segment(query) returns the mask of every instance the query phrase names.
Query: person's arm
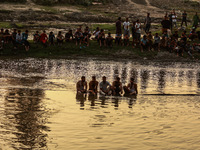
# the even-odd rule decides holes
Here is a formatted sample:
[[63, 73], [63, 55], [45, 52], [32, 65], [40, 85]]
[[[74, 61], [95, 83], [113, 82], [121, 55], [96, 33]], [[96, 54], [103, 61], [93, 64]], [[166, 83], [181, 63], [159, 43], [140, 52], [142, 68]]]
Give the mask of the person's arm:
[[79, 82], [77, 82], [76, 87], [77, 91], [80, 91], [80, 86]]
[[121, 95], [123, 92], [122, 83], [120, 81], [120, 85]]
[[135, 87], [136, 94], [138, 94], [138, 91], [137, 84], [134, 84], [134, 89]]
[[98, 84], [100, 83], [96, 82], [96, 87], [95, 88], [96, 94], [98, 91]]
[[85, 88], [86, 92], [88, 87], [87, 86], [87, 82], [85, 80]]

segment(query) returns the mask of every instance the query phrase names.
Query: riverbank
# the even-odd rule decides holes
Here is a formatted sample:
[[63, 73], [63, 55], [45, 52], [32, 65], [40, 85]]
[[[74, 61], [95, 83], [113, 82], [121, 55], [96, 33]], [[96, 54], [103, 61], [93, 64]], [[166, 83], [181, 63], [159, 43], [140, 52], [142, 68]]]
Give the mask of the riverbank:
[[131, 45], [129, 46], [118, 46], [114, 44], [112, 48], [110, 47], [100, 47], [97, 41], [92, 41], [91, 40], [89, 48], [85, 45], [80, 46], [76, 46], [74, 42], [72, 43], [64, 43], [63, 45], [59, 46], [57, 44], [45, 47], [42, 44], [38, 43], [36, 44], [32, 42], [34, 41], [30, 41], [30, 49], [27, 53], [23, 45], [19, 46], [18, 49], [13, 49], [13, 48], [12, 44], [5, 45], [3, 50], [1, 50], [1, 52], [0, 59], [11, 58], [25, 58], [29, 57], [36, 58], [85, 58], [118, 59], [130, 59], [138, 61], [144, 61], [148, 60], [159, 61], [175, 61], [173, 62], [180, 61], [199, 61], [200, 59], [200, 53], [194, 53], [194, 59], [185, 52], [183, 56], [177, 56], [176, 53], [171, 53], [166, 50], [162, 49], [160, 52], [156, 51], [147, 51], [141, 52], [139, 47], [134, 48], [133, 49]]

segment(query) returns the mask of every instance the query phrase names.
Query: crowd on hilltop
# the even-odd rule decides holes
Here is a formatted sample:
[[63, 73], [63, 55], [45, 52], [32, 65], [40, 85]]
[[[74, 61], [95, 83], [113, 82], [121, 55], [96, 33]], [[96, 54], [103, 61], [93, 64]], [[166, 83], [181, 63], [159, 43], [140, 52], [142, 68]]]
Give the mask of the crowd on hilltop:
[[[37, 30], [33, 35], [33, 39], [34, 43], [42, 43], [44, 47], [55, 45], [61, 46], [65, 41], [65, 43], [74, 43], [82, 49], [90, 45], [90, 40], [96, 40], [100, 47], [112, 47], [114, 43], [119, 46], [132, 46], [133, 48], [138, 47], [141, 49], [141, 52], [145, 51], [159, 51], [162, 49], [167, 49], [168, 51], [177, 53], [177, 55], [183, 55], [183, 52], [188, 52], [186, 53], [192, 57], [194, 52], [200, 52], [200, 44], [196, 42], [195, 44], [196, 39], [200, 39], [200, 31], [197, 31], [200, 19], [197, 13], [193, 16], [193, 24], [190, 32], [189, 33], [185, 30], [187, 26], [188, 16], [186, 11], [182, 12], [181, 26], [182, 32], [180, 35], [178, 28], [178, 18], [175, 11], [174, 9], [170, 14], [166, 13], [162, 21], [161, 22], [162, 30], [161, 34], [156, 33], [152, 36], [151, 27], [152, 22], [153, 24], [153, 19], [151, 18], [150, 13], [147, 13], [144, 23], [141, 23], [139, 19], [130, 23], [128, 18], [123, 22], [121, 21], [121, 17], [119, 17], [115, 24], [116, 28], [116, 33], [114, 35], [108, 32], [107, 36], [104, 30], [98, 27], [92, 32], [87, 25], [83, 30], [81, 25], [73, 32], [71, 29], [65, 34], [60, 30], [56, 36], [52, 31], [47, 34], [45, 30], [40, 34]], [[13, 49], [17, 49], [20, 45], [24, 46], [26, 51], [29, 51], [30, 47], [29, 40], [28, 41], [29, 33], [27, 29], [22, 34], [21, 30], [14, 29], [12, 33], [7, 29], [1, 29], [0, 36], [0, 49], [3, 49], [6, 44], [13, 43]], [[144, 35], [141, 34], [144, 28]], [[185, 27], [182, 26], [185, 24]]]

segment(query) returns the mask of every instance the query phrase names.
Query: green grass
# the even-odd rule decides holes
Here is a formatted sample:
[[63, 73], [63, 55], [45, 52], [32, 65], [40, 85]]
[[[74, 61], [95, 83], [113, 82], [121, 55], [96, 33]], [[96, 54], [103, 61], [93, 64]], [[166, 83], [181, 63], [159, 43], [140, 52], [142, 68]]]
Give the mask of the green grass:
[[[154, 51], [155, 52], [149, 51], [145, 51], [142, 53], [139, 48], [135, 48], [133, 49], [131, 45], [127, 47], [128, 46], [118, 46], [114, 44], [115, 45], [111, 48], [107, 47], [102, 47], [100, 48], [97, 42], [98, 41], [91, 41], [90, 45], [91, 46], [80, 49], [80, 47], [76, 46], [74, 42], [70, 43], [65, 43], [61, 46], [58, 46], [57, 44], [49, 46], [48, 45], [45, 49], [42, 44], [38, 43], [38, 44], [33, 43], [33, 41], [30, 41], [30, 50], [26, 53], [24, 46], [20, 45], [17, 50], [14, 50], [12, 44], [7, 44], [1, 52], [0, 58], [5, 57], [24, 57], [45, 58], [56, 58], [83, 57], [98, 57], [109, 58], [113, 58], [128, 59], [126, 58], [132, 59], [143, 60], [143, 58], [146, 58], [152, 60], [156, 60], [155, 56], [156, 57], [160, 52]], [[179, 61], [179, 58], [176, 60], [165, 54], [164, 59], [166, 59], [175, 61]], [[193, 54], [194, 55], [196, 59], [200, 59], [200, 53]], [[185, 52], [183, 58], [191, 59]], [[163, 59], [160, 59], [160, 61], [163, 61]], [[174, 52], [174, 56], [176, 55]]]
[[11, 28], [12, 27], [10, 23], [8, 22], [0, 22], [0, 28]]
[[114, 24], [92, 24], [92, 30], [95, 30], [97, 26], [98, 27], [101, 29], [104, 29], [106, 33], [111, 32], [111, 33], [115, 33], [116, 29]]

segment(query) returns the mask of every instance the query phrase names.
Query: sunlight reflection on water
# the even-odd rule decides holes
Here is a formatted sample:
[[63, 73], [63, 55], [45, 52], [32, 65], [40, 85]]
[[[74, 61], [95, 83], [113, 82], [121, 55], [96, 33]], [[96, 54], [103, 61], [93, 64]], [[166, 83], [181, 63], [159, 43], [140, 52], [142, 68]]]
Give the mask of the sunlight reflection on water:
[[[199, 115], [200, 111], [200, 69], [199, 64], [192, 63], [141, 62], [110, 60], [112, 61], [89, 59], [66, 60], [62, 59], [55, 60], [43, 59], [21, 59], [19, 60], [0, 60], [0, 79], [1, 83], [0, 90], [0, 148], [5, 149], [91, 149], [198, 149], [200, 145], [199, 135], [200, 137], [200, 119]], [[112, 82], [115, 76], [120, 76], [123, 85], [128, 83], [130, 77], [134, 77], [138, 85], [139, 93], [138, 97], [111, 97], [91, 96], [87, 95], [83, 97], [76, 95], [75, 85], [83, 74], [88, 82], [94, 74], [100, 82], [102, 75], [107, 76], [108, 81]]]

